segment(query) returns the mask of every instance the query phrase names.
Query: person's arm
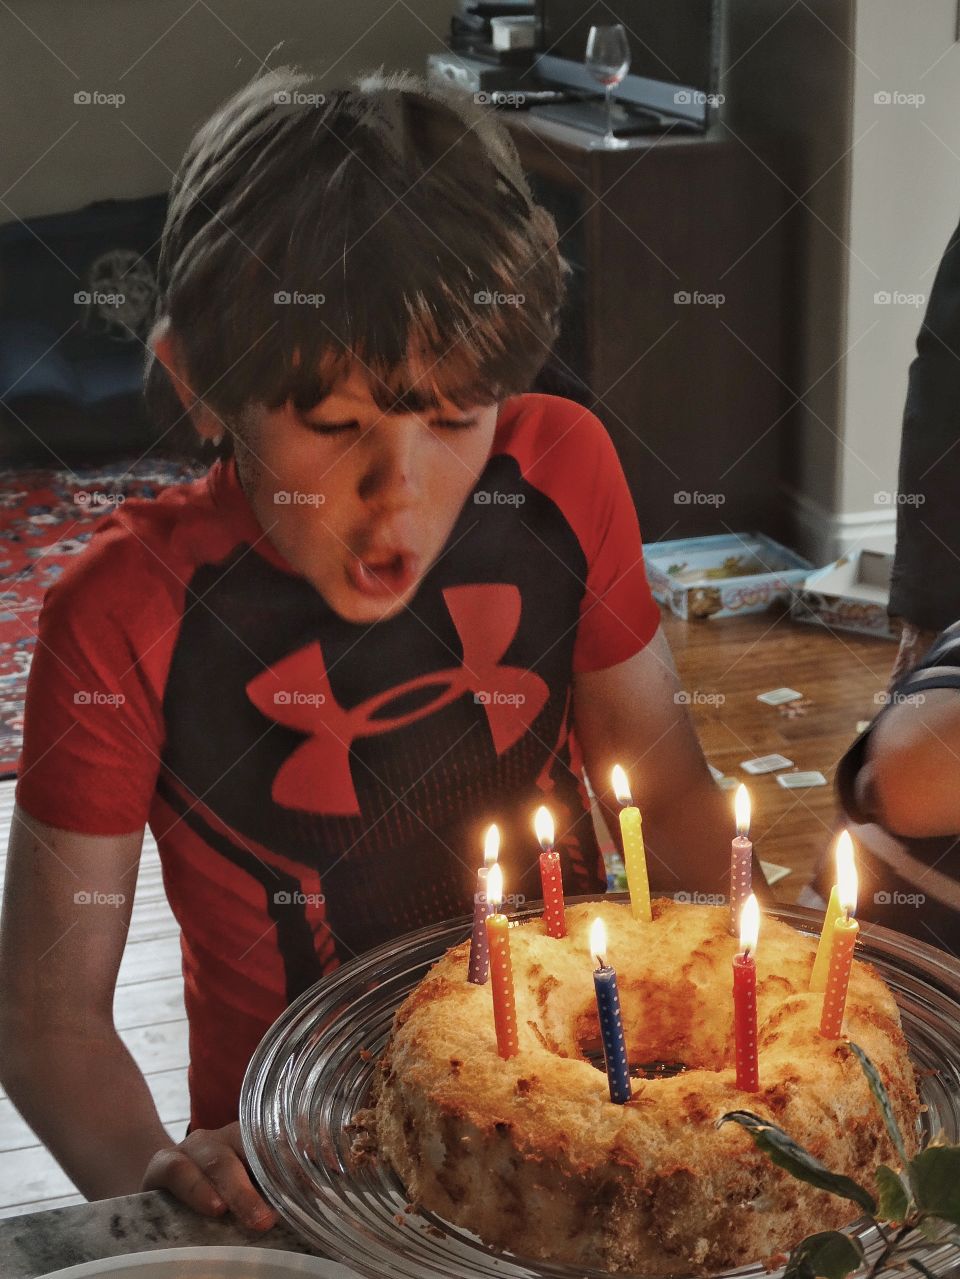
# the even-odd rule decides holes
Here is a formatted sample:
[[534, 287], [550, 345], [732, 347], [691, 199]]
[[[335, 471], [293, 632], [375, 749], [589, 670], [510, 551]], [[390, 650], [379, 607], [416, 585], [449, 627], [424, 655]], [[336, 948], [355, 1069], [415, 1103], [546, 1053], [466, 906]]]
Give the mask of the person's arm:
[[956, 477], [960, 456], [960, 225], [952, 233], [937, 272], [917, 342], [917, 355], [910, 366], [903, 417], [899, 466], [896, 547], [888, 611], [911, 625], [905, 632], [903, 653], [898, 656], [896, 678], [916, 664], [912, 649], [923, 644], [960, 615], [960, 577], [955, 569], [960, 546], [956, 514]]
[[92, 1199], [137, 1191], [146, 1165], [156, 1148], [174, 1143], [160, 1122], [145, 1081], [113, 1025], [113, 991], [128, 928], [143, 831], [115, 837], [91, 837], [62, 831], [34, 821], [18, 807], [14, 812], [8, 855], [0, 940], [0, 1079], [18, 1110], [82, 1192]]
[[897, 683], [912, 671], [921, 663], [937, 637], [938, 631], [918, 627], [907, 619], [895, 619], [901, 622], [900, 638], [896, 656], [888, 678], [888, 689], [892, 689]]
[[709, 772], [686, 705], [674, 698], [680, 689], [668, 643], [661, 627], [641, 651], [611, 668], [577, 674], [574, 678], [574, 723], [587, 774], [612, 832], [617, 830], [617, 804], [610, 781], [613, 763], [621, 763], [629, 777], [633, 799], [641, 811], [651, 886], [669, 895], [680, 889], [720, 895], [728, 892], [730, 843], [734, 832], [731, 801], [718, 789]]
[[875, 822], [894, 835], [915, 839], [960, 833], [960, 688], [930, 688], [889, 706], [877, 720], [865, 744], [862, 763], [853, 780], [853, 802], [862, 819]]
[[124, 1195], [163, 1186], [199, 1212], [214, 1216], [230, 1208], [253, 1228], [268, 1228], [276, 1219], [254, 1189], [241, 1160], [242, 1151], [237, 1124], [213, 1132], [197, 1131], [178, 1144], [162, 1125], [145, 1079], [117, 1032], [113, 1018], [113, 995], [130, 919], [143, 830], [119, 836], [88, 836], [61, 830], [35, 820], [18, 806], [13, 813], [0, 932], [0, 1080], [20, 1113], [84, 1195], [91, 1199]]

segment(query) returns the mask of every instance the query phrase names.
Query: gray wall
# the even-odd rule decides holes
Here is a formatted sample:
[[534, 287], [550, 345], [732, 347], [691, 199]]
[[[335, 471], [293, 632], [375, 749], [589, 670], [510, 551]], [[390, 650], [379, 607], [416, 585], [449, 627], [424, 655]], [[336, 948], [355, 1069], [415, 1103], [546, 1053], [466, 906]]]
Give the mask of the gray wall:
[[[877, 492], [894, 491], [901, 420], [909, 364], [915, 353], [914, 343], [939, 260], [960, 215], [960, 44], [956, 44], [957, 0], [925, 0], [915, 7], [900, 0], [867, 0], [857, 7], [856, 52], [849, 242], [853, 251], [849, 264], [847, 358], [843, 411], [845, 447], [840, 462], [840, 509], [848, 514], [874, 509]], [[904, 94], [903, 102], [875, 102], [877, 93]], [[876, 294], [889, 295], [891, 302], [877, 302]]]
[[[791, 482], [785, 495], [793, 506], [798, 546], [820, 562], [857, 545], [892, 546], [894, 509], [876, 495], [895, 492], [904, 392], [923, 309], [906, 301], [877, 303], [875, 294], [928, 294], [948, 236], [960, 217], [960, 45], [956, 44], [957, 0], [801, 0], [728, 0], [727, 119], [732, 128], [752, 143], [789, 189], [792, 293], [785, 316], [793, 344], [792, 392], [801, 399], [789, 416]], [[877, 92], [925, 95], [921, 106], [874, 101]]]
[[[95, 199], [136, 196], [165, 190], [193, 130], [219, 102], [253, 75], [262, 63], [300, 62], [330, 76], [331, 85], [377, 65], [423, 71], [426, 54], [438, 48], [449, 21], [450, 0], [192, 0], [17, 0], [13, 6], [0, 6], [0, 47], [3, 51], [3, 75], [0, 79], [0, 117], [4, 121], [0, 173], [0, 221], [75, 208]], [[73, 96], [79, 89], [127, 96], [123, 106], [75, 106]]]

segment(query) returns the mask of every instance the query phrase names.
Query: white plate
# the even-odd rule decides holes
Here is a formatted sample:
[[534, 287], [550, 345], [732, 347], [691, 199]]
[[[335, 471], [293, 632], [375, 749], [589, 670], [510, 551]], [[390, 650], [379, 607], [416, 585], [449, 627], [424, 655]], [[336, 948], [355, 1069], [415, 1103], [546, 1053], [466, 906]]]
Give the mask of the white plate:
[[42, 1279], [99, 1279], [102, 1275], [115, 1279], [248, 1279], [359, 1279], [354, 1272], [331, 1260], [287, 1251], [241, 1246], [210, 1246], [155, 1250], [94, 1260], [48, 1273]]

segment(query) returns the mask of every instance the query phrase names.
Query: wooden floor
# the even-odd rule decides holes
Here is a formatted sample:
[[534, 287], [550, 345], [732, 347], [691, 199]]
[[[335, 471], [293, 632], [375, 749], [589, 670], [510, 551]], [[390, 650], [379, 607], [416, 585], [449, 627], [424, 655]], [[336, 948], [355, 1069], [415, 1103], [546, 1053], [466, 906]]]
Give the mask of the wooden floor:
[[[831, 783], [836, 763], [854, 735], [857, 721], [873, 715], [876, 695], [884, 690], [896, 649], [892, 642], [824, 631], [764, 616], [686, 624], [667, 616], [666, 627], [709, 762], [729, 775], [742, 779], [741, 760], [776, 751], [790, 757], [800, 769], [819, 769]], [[189, 1112], [186, 1081], [187, 1047], [177, 929], [164, 897], [156, 847], [148, 834], [140, 868], [129, 938], [120, 971], [114, 1011], [121, 1036], [146, 1076], [164, 1124], [178, 1137], [183, 1135]], [[790, 866], [791, 874], [775, 890], [785, 900], [793, 901], [828, 842], [836, 822], [832, 786], [801, 792], [784, 791], [769, 774], [750, 781], [754, 807], [753, 836], [761, 858]], [[0, 1216], [80, 1202], [82, 1198], [0, 1091]], [[792, 720], [756, 700], [758, 693], [786, 685], [813, 699], [805, 716]], [[13, 793], [13, 782], [0, 782], [0, 882], [3, 874]], [[707, 695], [722, 695], [719, 705], [698, 700]]]
[[[858, 721], [872, 718], [878, 709], [875, 697], [884, 693], [898, 646], [892, 641], [795, 623], [768, 614], [688, 623], [667, 615], [665, 625], [683, 687], [690, 694], [719, 694], [725, 699], [719, 704], [693, 700], [691, 707], [707, 760], [726, 774], [749, 783], [753, 808], [751, 836], [761, 859], [791, 867], [791, 875], [776, 885], [776, 895], [793, 903], [837, 829], [838, 819], [832, 784], [836, 766], [855, 735]], [[785, 790], [772, 774], [750, 777], [738, 766], [745, 759], [776, 752], [792, 760], [799, 770], [819, 770], [830, 785], [805, 791]], [[757, 701], [757, 694], [785, 686], [804, 694], [812, 702], [803, 715], [790, 720], [776, 708]]]

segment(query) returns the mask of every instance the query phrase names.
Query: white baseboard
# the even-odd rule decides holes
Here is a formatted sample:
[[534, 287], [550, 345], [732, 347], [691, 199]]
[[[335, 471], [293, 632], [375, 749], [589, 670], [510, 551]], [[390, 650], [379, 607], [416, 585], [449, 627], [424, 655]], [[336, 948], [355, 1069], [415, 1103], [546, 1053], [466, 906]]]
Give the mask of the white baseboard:
[[832, 512], [808, 496], [795, 490], [785, 489], [785, 496], [790, 506], [795, 530], [794, 543], [797, 550], [818, 566], [830, 563], [841, 555], [860, 549], [893, 551], [895, 546], [896, 522], [896, 506], [878, 506], [872, 509], [852, 512]]

